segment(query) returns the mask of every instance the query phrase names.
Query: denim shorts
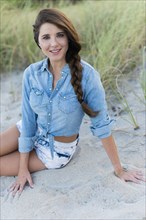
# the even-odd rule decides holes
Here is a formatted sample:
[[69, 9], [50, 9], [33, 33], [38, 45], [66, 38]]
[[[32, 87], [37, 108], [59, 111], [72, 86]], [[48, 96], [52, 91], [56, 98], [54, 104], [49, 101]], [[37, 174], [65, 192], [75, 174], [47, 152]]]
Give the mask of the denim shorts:
[[[69, 143], [65, 143], [59, 142], [54, 140], [54, 157], [52, 158], [48, 139], [41, 136], [39, 138], [39, 135], [36, 139], [36, 140], [34, 143], [34, 149], [38, 157], [48, 169], [54, 169], [61, 168], [68, 164], [69, 162], [72, 158], [77, 149], [78, 142], [78, 138], [74, 141]], [[20, 121], [16, 123], [16, 125], [20, 133], [21, 133], [21, 121]]]

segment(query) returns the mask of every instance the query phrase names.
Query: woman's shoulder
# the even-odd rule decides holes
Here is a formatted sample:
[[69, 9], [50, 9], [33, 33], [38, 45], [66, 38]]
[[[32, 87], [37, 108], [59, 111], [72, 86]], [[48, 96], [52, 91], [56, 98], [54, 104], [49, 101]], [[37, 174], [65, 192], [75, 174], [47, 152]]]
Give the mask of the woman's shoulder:
[[25, 69], [24, 74], [26, 75], [35, 74], [39, 74], [43, 69], [44, 71], [45, 66], [46, 68], [47, 63], [47, 59], [42, 59], [44, 60], [38, 61], [36, 62], [31, 64]]
[[86, 61], [82, 59], [81, 60], [81, 64], [83, 67], [84, 68], [90, 69], [94, 69], [93, 66]]
[[81, 60], [81, 64], [83, 68], [83, 76], [89, 78], [91, 75], [93, 78], [94, 75], [100, 77], [100, 75], [98, 71], [90, 64], [84, 60]]

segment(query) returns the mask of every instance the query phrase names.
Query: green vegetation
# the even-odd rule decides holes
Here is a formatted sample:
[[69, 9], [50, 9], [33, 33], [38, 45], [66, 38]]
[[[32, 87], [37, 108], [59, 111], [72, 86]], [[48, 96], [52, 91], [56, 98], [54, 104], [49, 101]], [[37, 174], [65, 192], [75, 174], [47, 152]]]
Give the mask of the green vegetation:
[[42, 7], [43, 4], [43, 7], [55, 7], [55, 6], [59, 7], [71, 5], [75, 4], [82, 1], [83, 0], [2, 0], [0, 1], [5, 1], [6, 4], [9, 5], [9, 8], [18, 8], [23, 9], [27, 7], [32, 8], [37, 8]]
[[93, 65], [101, 74], [102, 80], [105, 87], [107, 89], [116, 85], [115, 81], [117, 75], [130, 72], [133, 68], [142, 63], [142, 53], [145, 42], [145, 23], [144, 2], [143, 0], [131, 1], [97, 1], [87, 0], [74, 2], [77, 4], [70, 4], [74, 1], [63, 1], [29, 0], [25, 1], [13, 0], [5, 0], [1, 2], [1, 45], [0, 49], [1, 57], [0, 62], [1, 70], [6, 72], [17, 69], [24, 69], [26, 66], [43, 58], [43, 56], [40, 50], [36, 45], [33, 39], [32, 29], [32, 25], [39, 10], [46, 7], [55, 7], [61, 9], [66, 15], [70, 17], [80, 34], [83, 48], [81, 54], [83, 59], [84, 59]]
[[136, 119], [131, 109], [127, 100], [125, 96], [121, 90], [119, 86], [118, 80], [118, 76], [117, 75], [116, 82], [116, 92], [114, 89], [113, 94], [114, 92], [115, 96], [119, 101], [122, 105], [124, 109], [124, 111], [126, 111], [129, 115], [130, 121], [129, 121], [133, 126], [135, 131], [136, 130], [140, 128]]

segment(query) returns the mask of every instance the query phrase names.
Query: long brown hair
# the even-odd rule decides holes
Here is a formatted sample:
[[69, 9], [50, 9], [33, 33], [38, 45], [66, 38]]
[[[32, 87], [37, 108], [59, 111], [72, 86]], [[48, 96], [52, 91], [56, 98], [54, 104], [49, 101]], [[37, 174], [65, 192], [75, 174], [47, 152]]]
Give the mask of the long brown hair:
[[81, 45], [79, 41], [79, 36], [72, 23], [62, 12], [56, 9], [44, 9], [39, 12], [39, 13], [37, 17], [33, 26], [34, 39], [37, 45], [40, 47], [38, 42], [39, 32], [41, 25], [45, 23], [51, 23], [55, 25], [61, 29], [64, 30], [68, 38], [69, 46], [68, 50], [66, 54], [66, 61], [69, 65], [71, 72], [71, 83], [77, 96], [78, 100], [80, 103], [84, 112], [88, 115], [92, 117], [95, 117], [98, 113], [91, 110], [88, 105], [84, 102], [83, 97], [83, 92], [81, 83], [82, 79], [82, 66], [80, 62], [81, 58], [80, 57], [79, 52], [81, 49]]

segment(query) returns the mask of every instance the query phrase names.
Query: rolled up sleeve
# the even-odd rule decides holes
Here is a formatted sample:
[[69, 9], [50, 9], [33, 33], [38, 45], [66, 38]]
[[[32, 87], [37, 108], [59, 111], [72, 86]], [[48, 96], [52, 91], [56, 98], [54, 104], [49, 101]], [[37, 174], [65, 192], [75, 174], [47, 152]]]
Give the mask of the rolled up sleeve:
[[99, 115], [96, 116], [96, 118], [92, 118], [91, 120], [91, 124], [90, 128], [93, 135], [98, 137], [100, 139], [105, 138], [110, 136], [112, 132], [112, 128], [115, 122], [115, 120], [111, 119], [107, 113], [106, 112], [104, 116], [102, 111], [101, 113], [100, 111]]
[[35, 136], [33, 137], [20, 137], [18, 140], [19, 148], [19, 152], [22, 153], [26, 153], [32, 151], [34, 147], [34, 144]]

